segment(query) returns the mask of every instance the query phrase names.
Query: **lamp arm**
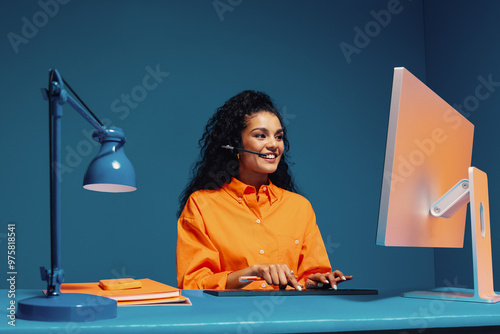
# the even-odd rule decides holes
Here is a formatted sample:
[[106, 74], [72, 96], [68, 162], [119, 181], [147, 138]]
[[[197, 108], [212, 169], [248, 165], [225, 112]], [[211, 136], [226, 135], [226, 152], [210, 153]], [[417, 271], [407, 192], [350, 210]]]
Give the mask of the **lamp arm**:
[[70, 96], [68, 94], [67, 99], [67, 103], [72, 107], [100, 133], [105, 133], [105, 129], [88, 111], [81, 107], [81, 105], [74, 99]]
[[50, 72], [49, 85], [49, 90], [43, 90], [43, 94], [45, 99], [49, 99], [53, 103], [58, 103], [62, 105], [67, 103], [75, 110], [101, 134], [105, 133], [105, 128], [96, 116], [87, 108], [82, 107], [80, 103], [67, 93], [65, 88], [67, 87], [78, 97], [65, 80], [62, 77], [56, 69], [52, 69]]

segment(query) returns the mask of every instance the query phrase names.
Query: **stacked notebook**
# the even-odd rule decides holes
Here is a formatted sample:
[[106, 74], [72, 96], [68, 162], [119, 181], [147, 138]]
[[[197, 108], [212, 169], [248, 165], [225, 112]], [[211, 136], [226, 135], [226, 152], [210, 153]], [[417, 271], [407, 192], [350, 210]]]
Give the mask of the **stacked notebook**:
[[61, 293], [81, 293], [97, 295], [107, 297], [116, 300], [119, 306], [151, 305], [172, 304], [191, 305], [189, 299], [181, 295], [181, 290], [165, 284], [149, 279], [140, 279], [136, 280], [130, 279], [115, 279], [113, 280], [103, 280], [98, 283], [63, 283], [61, 286]]

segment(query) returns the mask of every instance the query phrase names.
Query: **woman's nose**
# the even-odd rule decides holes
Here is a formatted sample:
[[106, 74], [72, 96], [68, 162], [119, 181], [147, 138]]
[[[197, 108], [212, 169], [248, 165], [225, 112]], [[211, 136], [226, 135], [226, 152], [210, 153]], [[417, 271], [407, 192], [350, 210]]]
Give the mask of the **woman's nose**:
[[273, 149], [277, 148], [278, 144], [277, 146], [277, 140], [274, 138], [270, 138], [270, 139], [267, 143], [266, 147], [271, 150], [272, 149]]

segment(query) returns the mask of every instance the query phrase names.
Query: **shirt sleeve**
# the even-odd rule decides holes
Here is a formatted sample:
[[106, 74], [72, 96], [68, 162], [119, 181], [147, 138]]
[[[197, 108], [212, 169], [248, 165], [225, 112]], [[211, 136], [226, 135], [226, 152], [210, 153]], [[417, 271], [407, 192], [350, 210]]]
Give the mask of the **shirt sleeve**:
[[307, 210], [309, 210], [307, 217], [307, 224], [306, 231], [299, 258], [299, 262], [297, 276], [300, 283], [304, 284], [308, 276], [315, 273], [325, 273], [331, 271], [331, 267], [327, 252], [318, 226], [317, 226], [315, 214], [309, 203]]
[[213, 244], [206, 232], [202, 214], [198, 209], [196, 202], [193, 198], [189, 198], [183, 211], [178, 221], [177, 246], [177, 279], [179, 288], [184, 289], [224, 289], [227, 281], [227, 276], [230, 272], [222, 272], [219, 257], [219, 252]]

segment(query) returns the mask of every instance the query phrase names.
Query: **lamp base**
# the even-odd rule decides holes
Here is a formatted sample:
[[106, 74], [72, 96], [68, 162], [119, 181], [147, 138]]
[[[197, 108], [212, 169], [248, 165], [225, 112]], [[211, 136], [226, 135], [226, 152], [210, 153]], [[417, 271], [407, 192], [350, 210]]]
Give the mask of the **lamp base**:
[[65, 321], [78, 322], [83, 322], [115, 318], [117, 315], [117, 302], [112, 299], [100, 296], [88, 294], [70, 293], [61, 293], [60, 295], [54, 296], [49, 296], [43, 295], [22, 300], [18, 302], [17, 312], [16, 316], [20, 319], [42, 321], [67, 322]]

